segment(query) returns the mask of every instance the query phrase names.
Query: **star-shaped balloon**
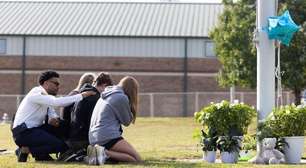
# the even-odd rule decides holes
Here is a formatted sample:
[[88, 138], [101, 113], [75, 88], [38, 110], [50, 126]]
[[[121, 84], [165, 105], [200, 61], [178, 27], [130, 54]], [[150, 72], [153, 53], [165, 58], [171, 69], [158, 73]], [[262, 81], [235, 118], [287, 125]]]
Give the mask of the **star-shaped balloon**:
[[273, 39], [278, 40], [282, 43], [288, 46], [292, 38], [294, 33], [300, 29], [300, 26], [296, 25], [292, 19], [290, 15], [288, 10], [286, 10], [283, 15], [274, 17], [269, 17], [268, 22], [268, 28], [267, 32], [269, 37], [269, 39]]

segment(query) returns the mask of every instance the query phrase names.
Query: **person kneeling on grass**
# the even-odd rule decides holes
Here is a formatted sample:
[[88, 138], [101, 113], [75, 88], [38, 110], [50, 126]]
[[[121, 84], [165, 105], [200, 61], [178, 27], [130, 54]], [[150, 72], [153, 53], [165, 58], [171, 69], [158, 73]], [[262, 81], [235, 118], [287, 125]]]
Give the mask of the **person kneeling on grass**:
[[92, 115], [89, 133], [89, 140], [90, 144], [87, 149], [88, 161], [89, 164], [96, 165], [104, 164], [105, 160], [109, 158], [114, 161], [129, 162], [141, 162], [141, 157], [136, 151], [122, 136], [123, 131], [121, 125], [127, 126], [131, 123], [135, 123], [138, 106], [138, 95], [139, 85], [136, 79], [132, 77], [128, 76], [120, 80], [119, 84], [114, 86], [110, 86], [106, 88], [104, 92], [102, 92], [101, 97], [96, 104]]
[[[55, 97], [58, 93], [60, 82], [58, 73], [54, 71], [44, 71], [39, 77], [39, 86], [35, 87], [25, 96], [17, 110], [12, 128], [13, 137], [16, 144], [19, 147], [16, 152], [18, 162], [26, 162], [30, 152], [36, 161], [49, 161], [54, 159], [48, 154], [53, 153], [64, 152], [67, 148], [66, 144], [55, 135], [54, 129], [60, 127], [60, 120], [54, 109], [55, 106], [65, 106], [75, 102], [80, 101], [84, 98], [96, 94], [95, 92], [91, 91], [84, 92], [73, 96], [61, 97]], [[48, 115], [49, 121], [44, 121]]]
[[[81, 93], [87, 91], [92, 91], [96, 92], [96, 95], [89, 96], [80, 101], [75, 103], [70, 114], [70, 118], [67, 119], [67, 121], [70, 121], [67, 131], [66, 141], [65, 141], [70, 149], [68, 150], [59, 157], [58, 160], [67, 162], [76, 161], [82, 161], [86, 155], [88, 145], [89, 145], [88, 135], [92, 113], [96, 104], [96, 102], [100, 99], [100, 95], [104, 90], [107, 86], [114, 85], [110, 75], [106, 73], [101, 72], [94, 80], [94, 85], [88, 84], [90, 83], [85, 83], [79, 90]], [[68, 116], [67, 114], [64, 116]]]

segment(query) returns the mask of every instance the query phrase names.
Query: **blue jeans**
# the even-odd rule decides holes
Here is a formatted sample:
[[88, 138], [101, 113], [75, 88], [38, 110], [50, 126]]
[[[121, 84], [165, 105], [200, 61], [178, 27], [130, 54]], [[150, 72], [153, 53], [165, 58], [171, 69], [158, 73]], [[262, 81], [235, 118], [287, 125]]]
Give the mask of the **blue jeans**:
[[43, 158], [47, 156], [51, 153], [55, 153], [62, 152], [66, 151], [68, 148], [66, 144], [60, 139], [55, 136], [52, 132], [54, 132], [49, 125], [44, 125], [40, 127], [32, 128], [28, 129], [19, 134], [14, 136], [15, 142], [19, 147], [20, 147], [24, 146], [29, 147], [31, 153], [34, 158]]

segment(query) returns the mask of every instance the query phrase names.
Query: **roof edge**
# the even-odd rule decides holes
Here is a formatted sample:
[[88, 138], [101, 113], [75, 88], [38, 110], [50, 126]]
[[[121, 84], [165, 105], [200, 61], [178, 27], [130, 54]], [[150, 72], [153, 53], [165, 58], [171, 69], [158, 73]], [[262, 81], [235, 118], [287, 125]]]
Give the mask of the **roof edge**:
[[132, 36], [125, 35], [127, 36], [119, 35], [121, 36], [111, 35], [76, 35], [56, 34], [52, 35], [54, 34], [47, 35], [43, 34], [0, 34], [0, 38], [4, 36], [9, 37], [46, 37], [76, 37], [101, 38], [169, 38], [186, 39], [186, 38], [193, 39], [207, 39], [210, 37], [206, 36], [148, 36], [138, 36], [136, 35]]
[[124, 2], [102, 1], [76, 1], [78, 0], [72, 1], [50, 1], [52, 0], [44, 1], [38, 1], [28, 0], [30, 1], [24, 0], [13, 1], [3, 0], [5, 1], [0, 1], [0, 3], [80, 3], [89, 4], [87, 3], [94, 4], [177, 4], [175, 5], [180, 4], [186, 4], [203, 5], [222, 5], [222, 3], [220, 3], [214, 2], [216, 3], [210, 2], [206, 3], [194, 2]]

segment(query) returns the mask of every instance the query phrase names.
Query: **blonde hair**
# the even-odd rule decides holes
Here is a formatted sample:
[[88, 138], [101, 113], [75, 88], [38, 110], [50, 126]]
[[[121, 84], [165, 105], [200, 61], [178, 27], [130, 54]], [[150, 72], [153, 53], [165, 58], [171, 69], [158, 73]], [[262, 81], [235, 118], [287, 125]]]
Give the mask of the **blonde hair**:
[[93, 73], [85, 73], [80, 77], [77, 87], [73, 90], [75, 90], [79, 91], [84, 84], [87, 83], [92, 84], [94, 80], [96, 75]]
[[125, 76], [127, 77], [122, 78], [118, 84], [118, 86], [122, 87], [124, 91], [124, 93], [128, 96], [131, 109], [133, 116], [134, 117], [132, 122], [135, 123], [136, 119], [136, 115], [138, 112], [139, 100], [138, 95], [139, 89], [139, 85], [138, 81], [134, 78], [130, 76]]

